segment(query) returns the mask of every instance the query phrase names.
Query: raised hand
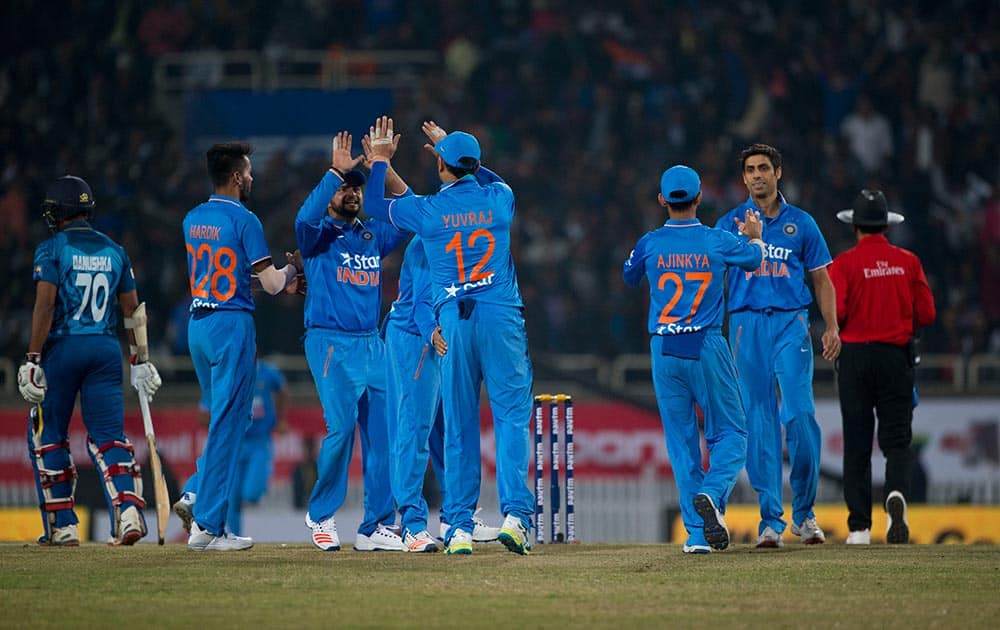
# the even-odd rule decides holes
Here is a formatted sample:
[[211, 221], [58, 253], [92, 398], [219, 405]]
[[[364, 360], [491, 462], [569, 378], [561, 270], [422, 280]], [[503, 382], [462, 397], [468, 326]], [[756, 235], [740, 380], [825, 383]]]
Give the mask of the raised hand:
[[376, 159], [383, 158], [390, 161], [398, 147], [400, 135], [394, 134], [393, 125], [393, 120], [384, 115], [376, 119], [375, 124], [370, 127], [369, 140], [371, 151], [370, 159]]
[[429, 144], [424, 144], [423, 148], [432, 154], [437, 155], [433, 147], [448, 134], [448, 133], [435, 122], [431, 120], [424, 122], [421, 127], [422, 130], [429, 140]]
[[332, 150], [332, 167], [342, 173], [344, 173], [354, 168], [365, 159], [363, 154], [355, 158], [351, 158], [352, 136], [348, 131], [341, 131], [333, 137]]
[[747, 208], [743, 222], [738, 217], [734, 217], [734, 221], [737, 225], [740, 233], [745, 235], [752, 240], [762, 238], [763, 224], [760, 220], [760, 212]]

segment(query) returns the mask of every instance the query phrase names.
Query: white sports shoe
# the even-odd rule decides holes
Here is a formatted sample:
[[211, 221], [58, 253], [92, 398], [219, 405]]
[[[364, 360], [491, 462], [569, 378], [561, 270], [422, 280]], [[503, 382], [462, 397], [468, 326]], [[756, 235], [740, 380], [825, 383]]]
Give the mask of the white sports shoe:
[[730, 545], [730, 535], [723, 516], [716, 506], [711, 497], [704, 493], [698, 493], [693, 499], [693, 505], [696, 511], [703, 520], [704, 535], [706, 540], [713, 549], [724, 550]]
[[76, 524], [72, 524], [62, 527], [53, 527], [51, 535], [47, 540], [44, 536], [38, 539], [38, 544], [48, 546], [79, 546], [80, 542], [78, 532], [78, 528]]
[[190, 533], [191, 529], [191, 525], [194, 519], [193, 514], [193, 506], [195, 502], [196, 494], [194, 493], [185, 492], [178, 501], [173, 504], [172, 509], [175, 514], [181, 519], [184, 530]]
[[528, 530], [523, 524], [520, 518], [512, 514], [507, 514], [498, 535], [498, 540], [502, 544], [510, 551], [522, 555], [526, 555], [530, 550], [530, 544]]
[[242, 537], [227, 532], [220, 536], [216, 536], [208, 545], [204, 547], [203, 551], [239, 551], [248, 549], [253, 546], [253, 540], [249, 537]]
[[427, 530], [423, 530], [415, 535], [407, 531], [403, 536], [404, 551], [414, 553], [430, 553], [439, 551], [435, 540], [431, 536]]
[[478, 507], [473, 517], [474, 528], [472, 535], [472, 539], [474, 543], [489, 543], [497, 540], [501, 528], [492, 527], [488, 526], [478, 515], [482, 509]]
[[313, 521], [307, 512], [305, 519], [305, 523], [312, 531], [312, 542], [318, 548], [324, 551], [337, 551], [341, 549], [339, 538], [336, 527], [335, 518], [332, 516], [318, 523]]
[[799, 536], [803, 544], [821, 544], [825, 542], [825, 535], [822, 529], [819, 527], [814, 518], [805, 518], [801, 525], [797, 525], [792, 522], [791, 529], [792, 534]]
[[771, 526], [766, 526], [764, 530], [759, 534], [756, 545], [757, 548], [780, 548], [784, 546], [781, 533], [776, 532]]
[[402, 539], [388, 527], [380, 524], [372, 534], [366, 535], [358, 533], [353, 547], [355, 551], [404, 551], [405, 549]]
[[455, 531], [447, 545], [446, 550], [446, 555], [469, 555], [473, 553], [472, 546], [472, 539], [471, 534], [460, 528]]
[[888, 514], [888, 523], [886, 539], [888, 544], [905, 544], [909, 542], [909, 533], [907, 517], [907, 507], [905, 499], [901, 492], [897, 491], [891, 491], [887, 498], [885, 506]]
[[118, 535], [112, 539], [110, 543], [114, 546], [129, 546], [133, 545], [146, 535], [147, 531], [143, 515], [134, 504], [120, 513], [118, 521]]
[[196, 522], [192, 521], [187, 545], [189, 549], [197, 551], [204, 551], [207, 546], [212, 542], [215, 536], [201, 528]]
[[871, 536], [869, 528], [864, 530], [851, 531], [846, 540], [846, 544], [851, 545], [869, 545], [871, 541]]

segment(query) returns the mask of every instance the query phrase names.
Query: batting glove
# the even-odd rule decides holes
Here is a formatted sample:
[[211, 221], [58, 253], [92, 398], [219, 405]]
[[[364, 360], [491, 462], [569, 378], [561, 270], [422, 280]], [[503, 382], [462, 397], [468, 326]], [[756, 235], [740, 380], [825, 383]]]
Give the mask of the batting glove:
[[130, 380], [133, 387], [141, 394], [145, 394], [151, 400], [153, 396], [162, 384], [161, 378], [153, 364], [148, 362], [131, 365], [130, 376]]
[[18, 370], [18, 382], [19, 390], [23, 398], [28, 402], [32, 404], [39, 404], [44, 400], [47, 388], [47, 382], [43, 368], [38, 363], [40, 360], [40, 356], [34, 353], [30, 353], [25, 363], [20, 366]]

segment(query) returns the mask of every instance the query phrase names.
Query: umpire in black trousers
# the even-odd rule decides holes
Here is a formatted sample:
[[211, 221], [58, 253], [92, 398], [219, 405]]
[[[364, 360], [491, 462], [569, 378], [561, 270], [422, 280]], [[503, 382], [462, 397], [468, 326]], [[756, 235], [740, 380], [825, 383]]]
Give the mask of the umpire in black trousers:
[[890, 543], [906, 543], [909, 539], [905, 497], [910, 492], [912, 421], [915, 401], [914, 380], [915, 359], [913, 340], [915, 329], [931, 324], [936, 316], [934, 301], [920, 260], [910, 251], [891, 245], [885, 236], [889, 225], [902, 222], [905, 217], [889, 210], [883, 192], [862, 190], [852, 208], [838, 213], [838, 219], [852, 226], [857, 242], [853, 248], [837, 256], [829, 269], [836, 291], [842, 349], [838, 363], [838, 383], [844, 435], [844, 496], [849, 511], [847, 544], [870, 544], [872, 507], [871, 460], [876, 414], [878, 419], [877, 435], [879, 446], [886, 458], [885, 484], [888, 521], [886, 540]]

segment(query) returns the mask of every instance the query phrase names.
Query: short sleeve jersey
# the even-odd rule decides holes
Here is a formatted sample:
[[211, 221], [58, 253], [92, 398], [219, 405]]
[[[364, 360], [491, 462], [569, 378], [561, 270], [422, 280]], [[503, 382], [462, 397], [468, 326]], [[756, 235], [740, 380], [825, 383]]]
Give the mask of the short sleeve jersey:
[[75, 221], [36, 247], [33, 269], [34, 281], [45, 281], [57, 286], [57, 297], [49, 337], [61, 337], [81, 335], [116, 335], [118, 318], [117, 296], [135, 289], [135, 281], [131, 262], [124, 249], [103, 233], [96, 231], [86, 221]]
[[751, 270], [757, 267], [762, 259], [761, 248], [726, 232], [709, 228], [695, 219], [685, 220], [670, 220], [662, 227], [643, 236], [623, 265], [623, 280], [632, 286], [638, 286], [644, 276], [648, 279], [650, 287], [650, 309], [648, 321], [649, 334], [668, 335], [689, 333], [722, 326], [724, 281], [726, 267], [732, 265]]
[[258, 217], [236, 199], [221, 195], [213, 195], [206, 201], [188, 212], [183, 222], [183, 230], [187, 254], [189, 282], [192, 299], [191, 309], [233, 310], [254, 311], [250, 283], [253, 265], [272, 256], [266, 245], [262, 224]]
[[[828, 247], [813, 217], [803, 210], [786, 202], [783, 197], [779, 197], [781, 206], [775, 217], [766, 218], [761, 211], [761, 219], [764, 225], [762, 239], [767, 245], [767, 252], [759, 267], [751, 271], [730, 273], [728, 280], [728, 307], [730, 311], [773, 309], [796, 310], [808, 307], [813, 300], [806, 282], [806, 273], [828, 266], [832, 261]], [[733, 219], [737, 217], [742, 220], [747, 209], [760, 210], [749, 197], [744, 203], [725, 214], [717, 221], [716, 228], [737, 234], [738, 228]]]

